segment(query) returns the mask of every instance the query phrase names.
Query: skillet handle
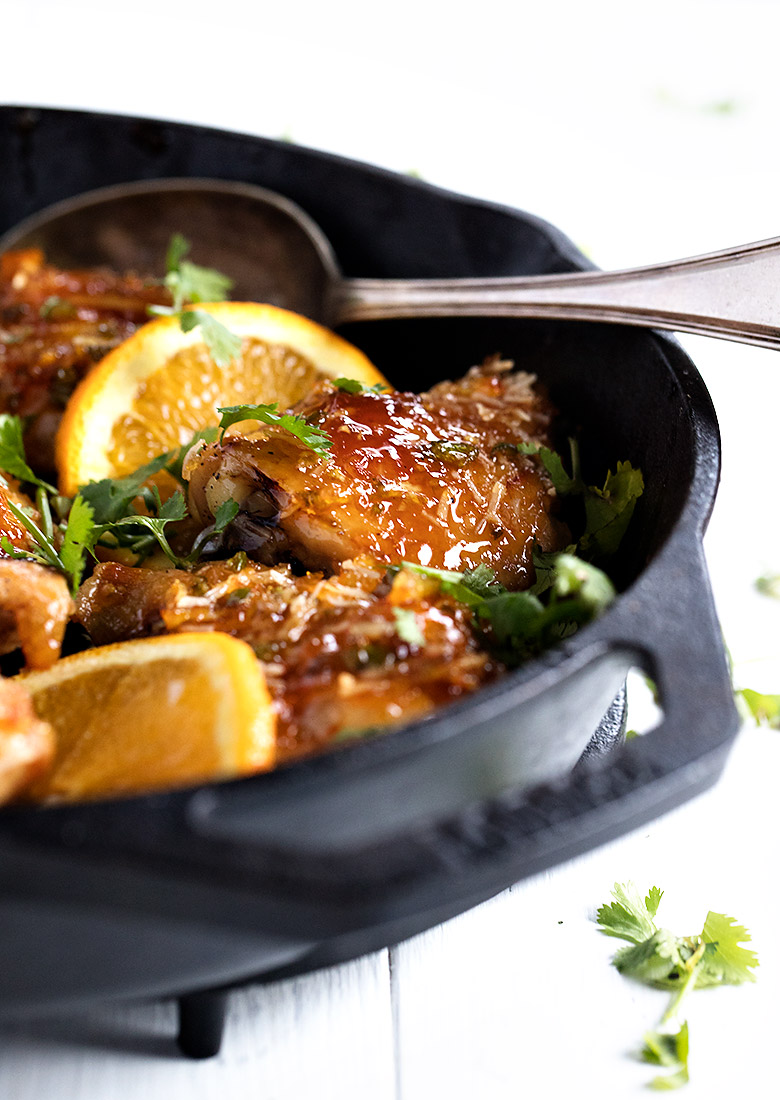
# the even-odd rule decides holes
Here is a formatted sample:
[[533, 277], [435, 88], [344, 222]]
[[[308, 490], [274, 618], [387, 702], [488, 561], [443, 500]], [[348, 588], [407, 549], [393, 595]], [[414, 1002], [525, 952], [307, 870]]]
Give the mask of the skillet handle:
[[[623, 746], [597, 766], [581, 766], [563, 780], [474, 802], [473, 788], [460, 804], [450, 784], [450, 806], [427, 820], [414, 819], [381, 834], [373, 829], [373, 819], [383, 817], [378, 799], [389, 784], [396, 796], [414, 806], [416, 772], [403, 760], [387, 756], [382, 767], [347, 773], [334, 765], [330, 784], [322, 777], [306, 791], [296, 783], [288, 799], [264, 806], [254, 793], [244, 801], [240, 789], [204, 792], [205, 800], [191, 805], [190, 826], [205, 840], [228, 842], [221, 852], [228, 863], [236, 863], [265, 888], [281, 882], [289, 921], [327, 931], [375, 925], [380, 918], [395, 923], [430, 913], [432, 923], [537, 872], [620, 835], [680, 803], [716, 781], [739, 724], [700, 541], [690, 530], [671, 540], [639, 580], [600, 621], [588, 627], [590, 642], [581, 671], [587, 678], [601, 667], [610, 668], [613, 684], [633, 664], [641, 664], [658, 682], [665, 717], [656, 730]], [[470, 745], [468, 732], [431, 749], [436, 768], [447, 769], [459, 742]], [[540, 695], [560, 692], [559, 676]]]

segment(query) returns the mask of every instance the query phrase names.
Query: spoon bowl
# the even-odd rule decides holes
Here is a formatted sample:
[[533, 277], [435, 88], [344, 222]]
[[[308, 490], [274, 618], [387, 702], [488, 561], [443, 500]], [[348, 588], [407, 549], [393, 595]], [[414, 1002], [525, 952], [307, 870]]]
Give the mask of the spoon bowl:
[[695, 257], [610, 273], [592, 271], [543, 276], [464, 279], [350, 279], [343, 276], [330, 243], [314, 221], [301, 208], [279, 194], [251, 184], [207, 179], [164, 179], [114, 185], [57, 203], [24, 220], [0, 238], [0, 251], [39, 246], [49, 261], [63, 268], [101, 266], [147, 273], [159, 270], [172, 234], [180, 232], [193, 242], [192, 260], [225, 272], [234, 279], [233, 298], [263, 301], [299, 312], [332, 328], [347, 322], [400, 317], [471, 316], [539, 317], [610, 322], [697, 333], [775, 348], [780, 347], [780, 297], [773, 291], [780, 278], [780, 237]]
[[134, 271], [144, 274], [160, 273], [171, 237], [176, 232], [183, 234], [193, 245], [187, 258], [230, 275], [234, 281], [233, 296], [238, 300], [267, 302], [324, 321], [328, 287], [341, 278], [328, 239], [301, 208], [274, 192], [250, 184], [206, 179], [163, 179], [122, 184], [102, 188], [53, 204], [23, 220], [0, 238], [0, 251], [40, 247], [48, 262], [63, 268], [108, 267], [116, 271]]

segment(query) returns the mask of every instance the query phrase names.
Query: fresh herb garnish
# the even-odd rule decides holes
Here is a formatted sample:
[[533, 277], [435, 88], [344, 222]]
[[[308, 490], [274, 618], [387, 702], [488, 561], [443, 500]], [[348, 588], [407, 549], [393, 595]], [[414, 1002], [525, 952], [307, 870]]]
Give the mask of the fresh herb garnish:
[[241, 347], [241, 339], [207, 311], [187, 307], [194, 303], [225, 301], [234, 281], [215, 269], [203, 267], [185, 259], [191, 243], [178, 232], [172, 236], [166, 255], [166, 273], [164, 284], [171, 293], [173, 301], [172, 306], [153, 305], [148, 307], [149, 313], [159, 316], [177, 316], [183, 332], [189, 332], [199, 326], [205, 343], [218, 366], [226, 367], [237, 355]]
[[586, 484], [581, 476], [578, 449], [575, 440], [570, 440], [572, 473], [567, 473], [561, 455], [549, 448], [527, 443], [498, 445], [502, 447], [515, 447], [520, 453], [538, 457], [544, 466], [559, 496], [580, 498], [584, 508], [584, 529], [577, 546], [578, 554], [589, 560], [611, 557], [618, 549], [634, 510], [636, 502], [643, 492], [644, 484], [642, 473], [628, 462], [618, 462], [615, 472], [608, 471], [603, 487]]
[[479, 447], [465, 442], [457, 442], [446, 440], [437, 440], [428, 445], [432, 457], [447, 464], [457, 466], [463, 466], [474, 459], [479, 454]]
[[735, 691], [735, 696], [739, 708], [747, 712], [746, 716], [752, 718], [757, 725], [765, 725], [774, 729], [780, 729], [780, 695], [760, 693], [751, 689], [743, 688]]
[[758, 578], [755, 583], [756, 589], [762, 594], [776, 599], [780, 599], [780, 574], [767, 574]]
[[487, 639], [506, 663], [513, 664], [537, 654], [601, 613], [614, 598], [615, 590], [608, 578], [601, 570], [569, 553], [545, 554], [546, 582], [543, 599], [532, 590], [518, 592], [505, 590], [485, 565], [471, 572], [458, 572], [434, 569], [406, 562], [402, 567], [438, 580], [442, 591], [471, 608], [477, 625], [487, 634]]
[[24, 449], [22, 420], [17, 416], [4, 413], [0, 415], [0, 471], [4, 471], [20, 481], [43, 488], [50, 493], [56, 493], [56, 489], [48, 483], [39, 478], [27, 463]]
[[397, 635], [410, 646], [421, 647], [425, 645], [425, 636], [419, 624], [415, 611], [409, 608], [395, 607], [393, 611]]
[[332, 441], [326, 433], [308, 423], [303, 417], [289, 413], [279, 413], [277, 402], [270, 404], [251, 404], [217, 408], [221, 417], [219, 426], [224, 434], [225, 429], [235, 423], [246, 420], [257, 420], [267, 425], [279, 427], [293, 435], [313, 451], [322, 456], [327, 455], [332, 445]]
[[65, 576], [69, 583], [71, 592], [74, 596], [82, 579], [87, 550], [91, 540], [94, 525], [91, 506], [78, 494], [73, 501], [66, 519], [55, 526], [53, 522], [46, 490], [40, 487], [37, 501], [41, 519], [40, 527], [28, 512], [8, 499], [7, 506], [26, 531], [31, 545], [29, 549], [16, 548], [5, 535], [0, 538], [0, 546], [6, 555], [16, 560], [28, 560], [51, 568]]
[[355, 379], [344, 377], [340, 377], [333, 380], [333, 385], [340, 390], [352, 394], [370, 393], [377, 394], [388, 388], [381, 383], [378, 383], [368, 386]]
[[102, 524], [95, 524], [92, 535], [92, 550], [98, 544], [115, 549], [120, 548], [128, 550], [140, 560], [145, 559], [158, 545], [174, 566], [181, 567], [186, 561], [173, 551], [168, 541], [166, 528], [169, 524], [178, 522], [187, 517], [187, 509], [183, 493], [179, 490], [163, 502], [156, 486], [144, 486], [140, 496], [149, 510], [148, 514], [130, 510], [120, 517]]
[[204, 340], [214, 361], [218, 366], [225, 367], [237, 356], [241, 348], [241, 338], [231, 331], [211, 314], [204, 310], [188, 307], [182, 311], [179, 318], [182, 331], [189, 332], [199, 326]]
[[754, 981], [758, 959], [755, 952], [741, 945], [751, 940], [748, 931], [730, 917], [709, 911], [699, 935], [681, 937], [657, 926], [655, 919], [663, 892], [654, 886], [643, 899], [633, 882], [624, 884], [616, 883], [612, 892], [613, 901], [601, 907], [596, 915], [599, 928], [604, 934], [626, 940], [630, 945], [620, 949], [613, 958], [613, 964], [622, 974], [658, 989], [672, 991], [673, 995], [657, 1029], [647, 1033], [641, 1056], [643, 1060], [672, 1069], [673, 1073], [652, 1079], [651, 1086], [657, 1089], [672, 1089], [688, 1082], [688, 1027], [684, 1019], [675, 1029], [674, 1024], [680, 1020], [681, 1007], [693, 989]]
[[[181, 233], [174, 233], [169, 244], [166, 256], [166, 274], [164, 283], [172, 295], [173, 301], [171, 312], [179, 314], [186, 304], [221, 301], [225, 301], [233, 285], [233, 280], [215, 269], [200, 266], [185, 258], [191, 247], [190, 243]], [[162, 307], [154, 307], [155, 311]]]
[[42, 320], [66, 320], [72, 318], [76, 315], [77, 311], [71, 302], [56, 295], [51, 295], [43, 302], [39, 308], [39, 315]]

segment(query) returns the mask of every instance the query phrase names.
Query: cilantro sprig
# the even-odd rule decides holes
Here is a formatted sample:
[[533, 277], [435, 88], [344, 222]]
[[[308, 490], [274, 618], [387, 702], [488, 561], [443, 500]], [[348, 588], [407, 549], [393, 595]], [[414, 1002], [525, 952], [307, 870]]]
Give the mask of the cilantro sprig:
[[736, 689], [735, 693], [738, 709], [742, 710], [745, 717], [751, 719], [758, 725], [765, 725], [773, 729], [780, 729], [780, 695], [763, 693], [747, 688]]
[[198, 327], [213, 359], [218, 366], [225, 367], [238, 355], [241, 347], [241, 339], [207, 311], [192, 307], [198, 303], [225, 301], [234, 283], [229, 277], [214, 269], [200, 266], [185, 258], [190, 249], [190, 243], [182, 234], [176, 233], [171, 237], [166, 256], [166, 274], [163, 280], [173, 299], [171, 306], [153, 305], [148, 307], [151, 314], [159, 316], [177, 316], [183, 332], [189, 332]]
[[320, 429], [311, 425], [302, 417], [295, 414], [279, 412], [277, 402], [269, 404], [248, 404], [217, 408], [221, 416], [219, 427], [223, 433], [230, 425], [246, 420], [257, 420], [267, 425], [279, 427], [293, 435], [313, 451], [322, 456], [327, 455], [332, 445], [330, 437]]
[[74, 596], [81, 582], [85, 565], [87, 548], [91, 540], [93, 528], [93, 516], [91, 507], [79, 494], [75, 497], [65, 518], [55, 525], [52, 515], [48, 496], [44, 488], [38, 488], [37, 503], [41, 521], [39, 525], [27, 509], [22, 508], [9, 499], [5, 502], [12, 514], [27, 532], [29, 548], [20, 548], [13, 545], [7, 536], [0, 537], [0, 547], [7, 556], [16, 560], [28, 560], [51, 568], [62, 574], [68, 581], [71, 592]]
[[614, 555], [620, 544], [633, 514], [636, 503], [644, 489], [643, 474], [628, 461], [619, 461], [614, 472], [608, 471], [603, 486], [587, 485], [581, 474], [578, 447], [575, 440], [570, 439], [571, 463], [572, 472], [568, 473], [562, 458], [557, 452], [547, 447], [529, 443], [499, 444], [500, 448], [513, 447], [520, 453], [537, 457], [545, 468], [559, 496], [580, 499], [584, 510], [584, 529], [577, 546], [578, 554], [589, 560], [605, 559]]
[[505, 662], [512, 665], [536, 655], [600, 614], [614, 600], [615, 590], [606, 573], [569, 552], [536, 555], [544, 562], [543, 575], [531, 589], [519, 592], [506, 590], [495, 578], [491, 570], [482, 564], [473, 571], [456, 572], [436, 569], [405, 562], [400, 566], [437, 580], [442, 592], [471, 608], [477, 628], [482, 630], [491, 646]]
[[18, 480], [43, 489], [50, 493], [56, 493], [57, 489], [37, 476], [27, 462], [25, 452], [23, 438], [23, 427], [21, 419], [14, 415], [3, 413], [0, 417], [0, 469]]
[[654, 886], [643, 899], [633, 882], [624, 884], [615, 883], [612, 893], [613, 901], [602, 906], [597, 913], [598, 929], [607, 935], [628, 941], [628, 946], [619, 949], [612, 961], [620, 973], [655, 988], [672, 992], [672, 997], [657, 1028], [646, 1033], [640, 1056], [643, 1060], [670, 1070], [669, 1074], [656, 1076], [649, 1084], [656, 1089], [674, 1089], [688, 1082], [689, 1031], [687, 1021], [681, 1018], [681, 1009], [693, 989], [756, 981], [755, 968], [759, 965], [756, 953], [743, 945], [750, 942], [750, 932], [731, 917], [710, 911], [699, 934], [692, 936], [678, 936], [656, 924], [655, 918], [664, 892]]

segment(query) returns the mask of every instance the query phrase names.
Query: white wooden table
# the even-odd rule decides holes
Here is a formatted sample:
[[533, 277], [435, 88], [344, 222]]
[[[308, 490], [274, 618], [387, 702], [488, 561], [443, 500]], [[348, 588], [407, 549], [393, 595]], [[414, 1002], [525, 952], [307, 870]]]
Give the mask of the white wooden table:
[[[476, 8], [401, 0], [381, 10], [356, 2], [216, 6], [193, 0], [185, 7], [140, 1], [121, 11], [101, 3], [4, 0], [0, 101], [94, 108], [194, 121], [291, 140], [422, 175], [432, 182], [534, 211], [561, 226], [604, 267], [638, 265], [780, 233], [777, 48], [780, 10], [771, 0], [659, 0], [650, 6], [603, 0], [542, 5], [485, 0]], [[641, 1097], [652, 1071], [631, 1058], [645, 1030], [656, 1024], [665, 996], [631, 985], [608, 964], [616, 943], [596, 933], [594, 914], [617, 879], [665, 889], [660, 917], [679, 932], [696, 932], [709, 908], [727, 912], [750, 927], [761, 962], [757, 984], [692, 995], [690, 1100], [777, 1096], [776, 1022], [780, 989], [777, 865], [780, 732], [745, 727], [718, 786], [674, 813], [593, 853], [516, 886], [490, 902], [403, 945], [317, 975], [239, 992], [232, 997], [223, 1052], [210, 1062], [190, 1063], [175, 1054], [173, 1004], [99, 1007], [81, 1017], [21, 1023], [0, 1030], [0, 1096], [6, 1100], [243, 1099], [393, 1100]], [[752, 583], [762, 572], [780, 572], [777, 452], [780, 362], [774, 353], [691, 337], [683, 340], [711, 390], [723, 432], [724, 476], [706, 547], [719, 610], [740, 685], [780, 692], [780, 604], [757, 594]]]

